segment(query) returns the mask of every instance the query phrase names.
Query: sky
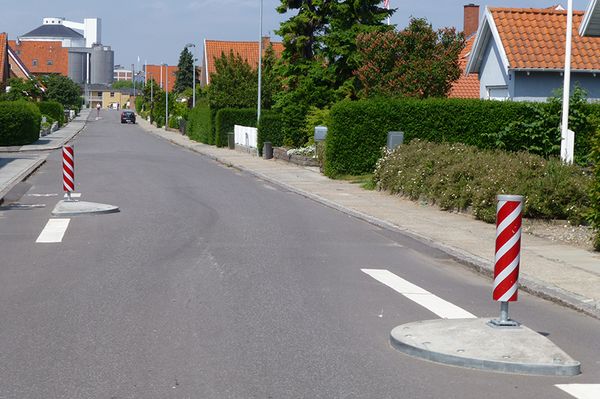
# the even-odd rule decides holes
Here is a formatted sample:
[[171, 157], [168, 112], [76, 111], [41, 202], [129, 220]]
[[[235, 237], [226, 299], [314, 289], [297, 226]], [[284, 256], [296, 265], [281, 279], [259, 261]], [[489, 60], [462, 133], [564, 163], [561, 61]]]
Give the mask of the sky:
[[[7, 32], [11, 40], [40, 26], [44, 17], [64, 17], [68, 20], [82, 22], [84, 18], [102, 18], [102, 44], [111, 46], [115, 53], [115, 63], [129, 67], [135, 62], [137, 71], [146, 60], [148, 64], [177, 64], [181, 52], [186, 44], [191, 43], [197, 45], [193, 50], [196, 58], [201, 60], [203, 39], [253, 41], [259, 38], [260, 0], [84, 0], [21, 0], [17, 1], [1, 0], [3, 10], [0, 14], [0, 32]], [[566, 9], [567, 1], [553, 0], [491, 0], [487, 2], [472, 0], [390, 0], [390, 7], [397, 9], [390, 22], [399, 29], [405, 28], [411, 17], [426, 18], [435, 28], [452, 27], [463, 30], [463, 5], [470, 3], [480, 4], [482, 12], [485, 6], [504, 7], [547, 7], [561, 3]], [[293, 14], [279, 14], [275, 11], [281, 0], [263, 0], [263, 35], [279, 40], [274, 31]], [[573, 0], [574, 10], [586, 10], [590, 0]]]

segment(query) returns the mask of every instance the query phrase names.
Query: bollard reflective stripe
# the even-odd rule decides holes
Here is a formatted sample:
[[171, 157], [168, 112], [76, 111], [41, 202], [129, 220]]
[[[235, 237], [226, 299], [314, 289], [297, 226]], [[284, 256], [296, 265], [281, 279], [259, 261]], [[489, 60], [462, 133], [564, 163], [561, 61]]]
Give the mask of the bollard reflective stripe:
[[71, 145], [63, 146], [63, 190], [68, 193], [73, 192], [75, 187], [74, 160], [74, 150]]
[[516, 195], [498, 195], [496, 242], [493, 297], [494, 301], [507, 302], [517, 301], [518, 293], [518, 283], [520, 260], [521, 234], [522, 219], [523, 197]]

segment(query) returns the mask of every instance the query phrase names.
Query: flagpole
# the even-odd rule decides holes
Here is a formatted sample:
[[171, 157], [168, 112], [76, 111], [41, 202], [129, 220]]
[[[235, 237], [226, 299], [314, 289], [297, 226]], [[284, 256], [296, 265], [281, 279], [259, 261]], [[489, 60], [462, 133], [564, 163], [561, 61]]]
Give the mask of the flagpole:
[[[389, 2], [389, 0], [385, 0], [384, 3], [386, 7], [386, 8], [389, 12], [390, 7]], [[388, 13], [387, 23], [388, 27], [390, 24], [390, 17]]]

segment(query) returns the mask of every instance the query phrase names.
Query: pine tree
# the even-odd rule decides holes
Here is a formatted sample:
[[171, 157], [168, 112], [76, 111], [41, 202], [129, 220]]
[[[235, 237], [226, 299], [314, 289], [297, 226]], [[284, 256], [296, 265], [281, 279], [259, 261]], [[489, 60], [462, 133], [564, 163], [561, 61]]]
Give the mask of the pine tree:
[[178, 66], [178, 70], [176, 74], [176, 80], [174, 90], [177, 93], [181, 93], [188, 88], [192, 88], [193, 84], [193, 69], [194, 67], [193, 56], [186, 46], [182, 51], [180, 55]]

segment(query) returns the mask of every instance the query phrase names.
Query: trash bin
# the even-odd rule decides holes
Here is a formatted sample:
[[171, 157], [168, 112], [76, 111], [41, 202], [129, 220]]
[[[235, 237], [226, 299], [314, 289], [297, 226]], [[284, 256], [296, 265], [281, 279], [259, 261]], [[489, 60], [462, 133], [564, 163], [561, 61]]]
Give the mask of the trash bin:
[[231, 149], [235, 149], [235, 136], [233, 132], [229, 132], [228, 134], [227, 132], [228, 140], [228, 148]]
[[273, 150], [272, 143], [270, 142], [264, 142], [263, 147], [263, 158], [266, 159], [272, 159], [273, 157]]

